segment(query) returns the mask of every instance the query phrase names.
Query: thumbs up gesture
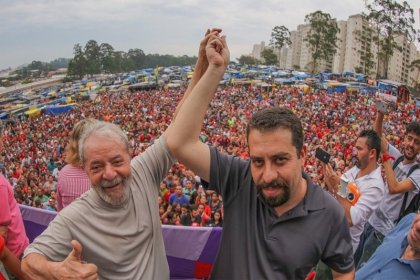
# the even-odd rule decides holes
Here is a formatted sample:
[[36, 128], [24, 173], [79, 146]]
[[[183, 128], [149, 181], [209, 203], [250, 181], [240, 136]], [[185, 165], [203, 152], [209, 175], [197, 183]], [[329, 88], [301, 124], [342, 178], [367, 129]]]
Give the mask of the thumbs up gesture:
[[57, 268], [54, 273], [55, 279], [81, 279], [94, 280], [98, 279], [97, 270], [96, 265], [92, 264], [83, 263], [81, 258], [82, 250], [82, 246], [77, 240], [72, 240], [71, 244], [73, 248], [67, 257], [63, 262], [59, 263], [60, 264]]

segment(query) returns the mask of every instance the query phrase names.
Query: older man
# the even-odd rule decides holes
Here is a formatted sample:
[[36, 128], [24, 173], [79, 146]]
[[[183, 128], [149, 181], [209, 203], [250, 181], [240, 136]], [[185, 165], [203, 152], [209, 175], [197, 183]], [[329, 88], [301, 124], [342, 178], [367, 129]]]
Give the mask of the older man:
[[80, 279], [118, 279], [168, 279], [169, 273], [162, 237], [157, 201], [159, 185], [174, 161], [165, 144], [164, 135], [140, 156], [130, 160], [129, 145], [127, 137], [119, 127], [110, 123], [96, 122], [88, 125], [79, 142], [79, 150], [82, 164], [91, 181], [92, 188], [87, 192], [60, 212], [44, 233], [37, 238], [26, 250], [23, 265], [24, 270], [34, 279], [66, 279], [71, 276]]
[[[130, 160], [129, 145], [127, 137], [118, 126], [104, 122], [95, 122], [87, 125], [83, 132], [78, 144], [81, 165], [86, 172], [92, 184], [92, 188], [60, 212], [44, 233], [31, 244], [25, 252], [22, 268], [34, 279], [169, 279], [169, 270], [164, 248], [157, 202], [160, 183], [175, 160], [167, 148], [164, 134], [142, 154]], [[220, 31], [208, 30], [200, 45], [200, 50], [195, 74], [184, 96], [185, 99], [198, 80], [197, 76], [208, 67], [203, 64], [204, 47], [211, 35]]]

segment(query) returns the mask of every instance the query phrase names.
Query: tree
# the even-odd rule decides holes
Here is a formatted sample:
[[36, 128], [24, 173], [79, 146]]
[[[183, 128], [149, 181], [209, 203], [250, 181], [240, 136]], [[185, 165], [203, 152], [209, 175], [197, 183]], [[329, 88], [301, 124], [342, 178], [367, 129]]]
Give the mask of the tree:
[[261, 55], [263, 58], [266, 65], [274, 65], [279, 62], [278, 61], [277, 57], [274, 52], [273, 49], [269, 48], [265, 48], [261, 53]]
[[100, 68], [100, 48], [95, 40], [89, 40], [86, 44], [84, 50], [84, 54], [86, 59], [87, 65], [87, 74], [93, 75], [94, 74], [100, 73], [101, 69]]
[[401, 37], [409, 42], [415, 41], [418, 32], [413, 27], [414, 23], [413, 10], [405, 0], [402, 4], [392, 0], [372, 0], [374, 1], [370, 4], [366, 2], [366, 7], [368, 11], [367, 18], [375, 26], [377, 34], [378, 59], [377, 64], [377, 78], [381, 77], [379, 71], [380, 60], [382, 61], [384, 68], [384, 78], [388, 78], [388, 68], [389, 62], [395, 50], [401, 51], [402, 47], [397, 43], [396, 38]]
[[336, 53], [337, 43], [337, 34], [339, 30], [336, 19], [331, 18], [331, 15], [318, 10], [313, 13], [306, 15], [305, 22], [310, 24], [310, 30], [306, 39], [305, 40], [308, 44], [311, 52], [312, 58], [312, 72], [316, 71], [319, 60], [323, 60], [327, 62], [332, 60], [333, 55]]
[[412, 71], [416, 70], [417, 72], [417, 74], [414, 83], [414, 87], [417, 93], [420, 93], [420, 59], [415, 59], [417, 60], [412, 61], [409, 66], [410, 70]]
[[70, 60], [68, 70], [68, 75], [71, 76], [75, 76], [80, 78], [81, 79], [86, 75], [87, 71], [87, 62], [81, 47], [79, 43], [74, 46], [74, 58]]
[[240, 64], [252, 65], [256, 65], [259, 64], [259, 61], [253, 57], [252, 56], [242, 55], [238, 58], [237, 59]]
[[114, 49], [110, 44], [106, 43], [102, 43], [99, 47], [99, 51], [100, 69], [105, 72], [113, 73], [117, 73], [114, 70], [115, 66], [114, 65]]
[[284, 26], [275, 26], [272, 31], [271, 33], [270, 46], [274, 47], [274, 48], [278, 49], [279, 53], [279, 58], [280, 60], [281, 53], [281, 49], [285, 46], [287, 46], [291, 44], [290, 35], [290, 31]]

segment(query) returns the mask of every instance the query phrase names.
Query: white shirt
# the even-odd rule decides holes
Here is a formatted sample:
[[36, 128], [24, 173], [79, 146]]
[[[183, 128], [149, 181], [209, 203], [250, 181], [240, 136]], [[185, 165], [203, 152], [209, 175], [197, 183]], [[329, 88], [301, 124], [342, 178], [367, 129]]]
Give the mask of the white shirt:
[[[373, 214], [369, 220], [369, 223], [378, 231], [385, 236], [394, 228], [396, 220], [398, 219], [399, 215], [402, 205], [405, 193], [390, 194], [388, 187], [386, 187], [383, 201]], [[420, 188], [420, 169], [416, 169], [411, 175], [410, 173], [409, 179], [413, 182], [415, 189], [409, 193], [406, 206], [407, 206], [415, 194], [419, 192]], [[394, 169], [394, 173], [398, 182], [406, 178], [409, 170], [416, 163], [406, 164], [404, 165], [401, 161], [398, 166]], [[395, 157], [396, 159], [401, 156], [401, 153], [393, 146], [389, 144], [388, 149], [389, 153]]]
[[383, 198], [385, 186], [381, 173], [381, 168], [377, 167], [374, 171], [364, 176], [355, 179], [361, 170], [355, 166], [342, 175], [350, 181], [348, 182], [354, 182], [358, 188], [360, 193], [360, 196], [356, 204], [350, 208], [350, 214], [353, 225], [349, 228], [352, 239], [353, 252], [355, 252], [358, 246], [360, 240], [360, 236], [364, 229], [365, 224], [374, 211], [379, 205]]

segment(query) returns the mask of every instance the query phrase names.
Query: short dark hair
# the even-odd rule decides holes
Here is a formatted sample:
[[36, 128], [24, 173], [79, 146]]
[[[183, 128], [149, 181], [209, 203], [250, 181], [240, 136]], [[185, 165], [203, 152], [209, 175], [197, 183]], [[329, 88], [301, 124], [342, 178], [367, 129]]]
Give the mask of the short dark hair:
[[375, 131], [371, 129], [367, 129], [369, 130], [364, 130], [359, 134], [358, 138], [366, 138], [366, 143], [369, 149], [369, 150], [374, 149], [376, 150], [376, 160], [380, 159], [379, 158], [380, 153], [381, 149], [381, 139], [378, 133]]
[[271, 107], [259, 111], [252, 115], [251, 119], [247, 126], [246, 134], [248, 139], [251, 130], [268, 131], [277, 129], [282, 128], [290, 130], [292, 134], [292, 144], [296, 147], [298, 158], [303, 147], [303, 130], [301, 122], [297, 116], [290, 110], [286, 108], [278, 107]]
[[410, 123], [406, 126], [406, 134], [411, 133], [413, 133], [417, 135], [420, 135], [420, 122], [416, 121], [414, 121]]

